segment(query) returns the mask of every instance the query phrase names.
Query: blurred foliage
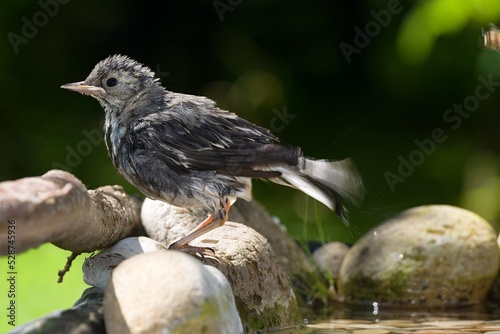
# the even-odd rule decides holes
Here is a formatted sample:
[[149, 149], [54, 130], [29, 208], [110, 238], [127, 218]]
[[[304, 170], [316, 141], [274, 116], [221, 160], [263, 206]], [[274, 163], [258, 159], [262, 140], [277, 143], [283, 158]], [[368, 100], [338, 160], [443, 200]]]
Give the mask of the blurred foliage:
[[500, 2], [495, 0], [467, 0], [461, 1], [458, 5], [456, 0], [437, 0], [433, 1], [422, 1], [409, 11], [407, 19], [402, 25], [398, 38], [398, 47], [401, 57], [405, 60], [412, 63], [417, 63], [424, 62], [431, 53], [438, 38], [444, 35], [460, 33], [467, 26], [472, 22], [477, 23], [483, 23], [495, 21], [500, 15]]
[[[477, 212], [497, 227], [499, 220], [500, 174], [499, 87], [495, 86], [488, 97], [479, 101], [467, 117], [461, 117], [459, 126], [446, 120], [447, 111], [475, 96], [481, 78], [500, 82], [500, 54], [482, 47], [481, 27], [500, 21], [500, 3], [496, 0], [445, 0], [283, 1], [271, 0], [249, 1], [166, 1], [156, 5], [135, 1], [70, 1], [42, 0], [38, 1], [2, 1], [0, 13], [0, 31], [3, 36], [0, 49], [1, 120], [0, 125], [1, 156], [0, 181], [42, 174], [55, 166], [71, 171], [90, 188], [111, 184], [122, 184], [131, 194], [136, 192], [112, 167], [100, 138], [88, 135], [100, 130], [104, 112], [95, 100], [59, 89], [61, 84], [84, 79], [98, 61], [113, 53], [126, 54], [150, 66], [169, 90], [207, 96], [217, 101], [219, 105], [272, 130], [286, 143], [301, 146], [307, 156], [332, 159], [353, 158], [364, 178], [367, 194], [363, 208], [351, 208], [351, 227], [346, 227], [323, 206], [315, 204], [297, 191], [258, 181], [254, 182], [254, 194], [297, 238], [354, 241], [367, 230], [393, 214], [412, 206], [439, 203], [458, 205]], [[30, 278], [31, 283], [19, 282], [19, 295], [35, 295], [52, 302], [57, 294], [58, 308], [67, 307], [76, 300], [75, 293], [65, 298], [67, 288], [81, 293], [84, 285], [61, 284], [60, 293], [47, 291], [36, 284], [55, 274], [34, 268], [36, 263], [64, 265], [64, 252], [47, 253], [35, 250], [19, 257], [21, 263], [32, 261], [33, 265], [23, 265], [21, 276]], [[392, 185], [387, 180], [387, 173], [398, 174], [401, 159], [415, 158], [419, 149], [415, 141], [431, 140], [434, 129], [442, 129], [446, 139], [423, 156], [411, 173]], [[42, 309], [36, 302], [18, 301], [23, 321], [54, 309], [53, 303]], [[354, 50], [346, 57], [346, 44]], [[80, 275], [76, 266], [69, 275]]]

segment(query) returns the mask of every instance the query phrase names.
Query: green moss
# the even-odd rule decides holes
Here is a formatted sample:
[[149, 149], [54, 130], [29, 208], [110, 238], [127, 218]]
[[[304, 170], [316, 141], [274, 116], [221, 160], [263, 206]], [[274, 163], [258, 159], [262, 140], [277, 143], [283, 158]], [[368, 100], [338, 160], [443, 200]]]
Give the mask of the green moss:
[[[229, 305], [219, 305], [215, 299], [216, 298], [210, 298], [200, 305], [199, 313], [198, 317], [194, 317], [186, 322], [180, 325], [172, 331], [172, 334], [195, 333], [201, 332], [205, 332], [205, 328], [210, 326], [206, 324], [212, 323], [216, 319], [221, 319], [220, 312], [224, 310], [228, 310], [230, 308]], [[227, 303], [232, 302], [228, 298]]]
[[244, 327], [251, 331], [262, 330], [276, 328], [284, 328], [292, 326], [299, 326], [302, 322], [302, 318], [297, 304], [292, 299], [287, 306], [285, 303], [275, 305], [272, 307], [263, 308], [261, 312], [258, 312], [254, 310], [249, 310], [248, 305], [244, 304], [241, 299], [236, 301], [237, 308], [239, 312]]
[[[377, 274], [376, 277], [368, 277], [361, 275], [351, 277], [348, 283], [342, 285], [342, 292], [347, 302], [362, 303], [360, 304], [376, 302], [385, 303], [383, 302], [406, 301], [410, 302], [414, 296], [415, 284], [415, 273], [417, 270], [418, 262], [411, 259], [406, 259], [397, 263], [397, 267], [392, 266]], [[421, 282], [416, 283], [421, 286]]]

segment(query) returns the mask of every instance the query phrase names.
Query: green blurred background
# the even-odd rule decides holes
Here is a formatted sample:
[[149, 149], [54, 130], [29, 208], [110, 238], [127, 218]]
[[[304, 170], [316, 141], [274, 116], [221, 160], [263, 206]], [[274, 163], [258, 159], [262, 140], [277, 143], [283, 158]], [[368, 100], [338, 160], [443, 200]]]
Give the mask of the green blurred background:
[[[457, 205], [478, 213], [498, 228], [500, 221], [500, 142], [499, 85], [479, 89], [489, 97], [473, 100], [482, 79], [500, 83], [500, 54], [482, 47], [481, 27], [488, 29], [488, 22], [500, 23], [500, 2], [496, 0], [418, 0], [298, 1], [256, 0], [166, 1], [160, 6], [137, 1], [17, 0], [0, 3], [1, 66], [0, 181], [42, 174], [55, 167], [71, 171], [90, 188], [119, 183], [131, 193], [137, 193], [111, 166], [103, 144], [92, 143], [85, 134], [100, 131], [104, 112], [95, 100], [59, 89], [61, 84], [85, 79], [96, 63], [111, 54], [125, 54], [150, 66], [169, 90], [207, 96], [217, 101], [220, 106], [273, 131], [286, 143], [302, 147], [307, 156], [332, 159], [352, 157], [364, 178], [367, 194], [363, 207], [351, 209], [351, 227], [346, 227], [325, 208], [295, 191], [263, 182], [254, 182], [254, 196], [285, 224], [292, 235], [301, 240], [337, 240], [353, 242], [369, 229], [395, 213], [413, 206], [438, 203]], [[56, 309], [68, 307], [78, 298], [85, 286], [81, 281], [81, 259], [77, 261], [62, 286], [55, 283], [57, 270], [63, 267], [67, 253], [48, 245], [18, 256], [17, 325]], [[414, 141], [429, 142], [436, 127], [442, 129], [445, 139], [423, 154]], [[452, 122], [446, 118], [449, 109], [465, 102], [470, 110]], [[387, 175], [397, 175], [402, 160], [414, 161], [413, 168], [391, 184]], [[7, 289], [3, 278], [0, 282], [0, 295], [4, 296]], [[7, 272], [5, 258], [0, 258], [0, 272]], [[2, 314], [0, 331], [10, 328]]]

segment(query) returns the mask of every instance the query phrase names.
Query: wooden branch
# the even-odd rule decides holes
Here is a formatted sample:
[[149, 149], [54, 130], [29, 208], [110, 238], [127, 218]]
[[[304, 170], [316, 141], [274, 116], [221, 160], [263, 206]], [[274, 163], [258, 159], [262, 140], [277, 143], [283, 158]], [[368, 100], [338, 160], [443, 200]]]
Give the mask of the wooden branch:
[[140, 214], [141, 200], [128, 196], [120, 186], [106, 186], [93, 190], [87, 190], [83, 183], [70, 173], [58, 170], [52, 170], [40, 177], [31, 177], [0, 183], [0, 255], [7, 255], [9, 249], [19, 253], [47, 242], [51, 242], [58, 247], [78, 253], [85, 252], [90, 252], [108, 247], [127, 236], [140, 225]]

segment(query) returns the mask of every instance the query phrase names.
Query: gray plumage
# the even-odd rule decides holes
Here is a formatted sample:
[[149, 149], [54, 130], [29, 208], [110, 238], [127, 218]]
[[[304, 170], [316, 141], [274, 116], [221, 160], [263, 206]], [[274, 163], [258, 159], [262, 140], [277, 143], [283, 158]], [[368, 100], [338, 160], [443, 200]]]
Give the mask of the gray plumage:
[[215, 217], [224, 223], [230, 203], [238, 198], [251, 199], [251, 178], [262, 178], [300, 190], [326, 205], [347, 223], [347, 218], [341, 202], [341, 196], [357, 204], [363, 197], [363, 189], [360, 177], [349, 159], [338, 161], [315, 160], [303, 157], [300, 149], [284, 145], [268, 130], [253, 124], [229, 112], [219, 109], [213, 100], [203, 97], [176, 93], [165, 90], [151, 70], [126, 56], [113, 55], [98, 63], [87, 78], [81, 82], [61, 86], [96, 98], [105, 110], [105, 142], [113, 164], [122, 175], [148, 197], [162, 200], [176, 206], [185, 207], [204, 205], [213, 210]]

